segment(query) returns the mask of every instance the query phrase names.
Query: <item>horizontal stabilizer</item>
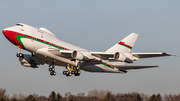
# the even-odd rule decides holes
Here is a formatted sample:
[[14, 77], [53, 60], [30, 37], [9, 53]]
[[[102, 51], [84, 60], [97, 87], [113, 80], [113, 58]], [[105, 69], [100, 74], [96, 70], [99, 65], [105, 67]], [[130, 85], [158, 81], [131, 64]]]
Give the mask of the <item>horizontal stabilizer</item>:
[[164, 52], [160, 53], [132, 53], [132, 55], [138, 58], [148, 58], [155, 57], [168, 56], [172, 56], [174, 55]]
[[148, 68], [159, 67], [157, 66], [153, 66], [139, 65], [111, 65], [115, 67], [115, 68], [122, 69], [128, 69], [126, 70], [135, 69], [143, 69]]

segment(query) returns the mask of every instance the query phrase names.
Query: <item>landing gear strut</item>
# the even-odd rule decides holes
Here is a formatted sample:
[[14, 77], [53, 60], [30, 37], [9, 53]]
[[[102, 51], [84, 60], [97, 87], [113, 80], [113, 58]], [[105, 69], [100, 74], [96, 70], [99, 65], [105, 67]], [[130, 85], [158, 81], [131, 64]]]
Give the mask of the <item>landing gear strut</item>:
[[54, 66], [55, 64], [55, 60], [53, 60], [49, 66], [50, 68], [49, 67], [50, 74], [51, 76], [55, 76], [56, 74]]
[[18, 57], [23, 57], [23, 54], [21, 53], [21, 49], [18, 45], [17, 47], [18, 49], [18, 53], [15, 55]]

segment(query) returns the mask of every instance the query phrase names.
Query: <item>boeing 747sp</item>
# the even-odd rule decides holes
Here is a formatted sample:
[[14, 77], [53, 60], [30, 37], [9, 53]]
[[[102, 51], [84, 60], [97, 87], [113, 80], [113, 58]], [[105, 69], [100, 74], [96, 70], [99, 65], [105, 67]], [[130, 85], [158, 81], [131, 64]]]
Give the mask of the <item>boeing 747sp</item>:
[[[132, 33], [122, 40], [117, 43], [106, 51], [104, 52], [96, 52], [87, 50], [68, 43], [63, 41], [59, 39], [51, 32], [48, 29], [44, 28], [37, 28], [27, 25], [28, 24], [19, 23], [14, 26], [3, 29], [3, 33], [6, 38], [13, 44], [18, 47], [19, 52], [17, 53], [17, 57], [18, 57], [21, 64], [22, 65], [26, 67], [38, 68], [38, 65], [48, 64], [49, 66], [50, 75], [56, 75], [55, 69], [55, 65], [60, 66], [64, 66], [66, 70], [62, 72], [64, 73], [63, 74], [67, 76], [71, 76], [73, 73], [76, 77], [80, 75], [80, 70], [82, 70], [92, 72], [116, 73], [126, 73], [129, 71], [127, 70], [135, 69], [139, 69], [157, 67], [157, 66], [132, 65], [125, 65], [125, 62], [129, 64], [134, 62], [132, 61], [136, 61], [140, 58], [147, 58], [165, 56], [172, 56], [172, 55], [165, 52], [151, 53], [131, 53], [131, 50], [138, 36], [138, 34]], [[23, 49], [31, 53], [32, 54], [23, 54], [21, 53], [21, 49]]]

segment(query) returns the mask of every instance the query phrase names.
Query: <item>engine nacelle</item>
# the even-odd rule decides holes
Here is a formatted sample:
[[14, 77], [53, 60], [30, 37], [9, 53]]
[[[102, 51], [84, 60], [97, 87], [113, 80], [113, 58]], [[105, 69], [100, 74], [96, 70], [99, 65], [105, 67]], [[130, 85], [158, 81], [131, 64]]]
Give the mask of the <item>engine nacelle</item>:
[[21, 55], [23, 56], [19, 57], [19, 61], [22, 63], [29, 63], [31, 59], [32, 55], [27, 54], [23, 54]]
[[77, 51], [73, 51], [71, 55], [71, 58], [77, 60], [90, 61], [87, 57], [83, 55], [83, 53]]
[[132, 60], [131, 60], [124, 55], [123, 53], [117, 52], [114, 54], [114, 59], [119, 61], [129, 63], [133, 63]]
[[26, 54], [22, 54], [21, 58], [20, 56], [19, 59], [19, 60], [21, 64], [22, 65], [26, 67], [38, 68], [36, 64], [34, 63], [32, 59], [31, 60], [32, 55]]

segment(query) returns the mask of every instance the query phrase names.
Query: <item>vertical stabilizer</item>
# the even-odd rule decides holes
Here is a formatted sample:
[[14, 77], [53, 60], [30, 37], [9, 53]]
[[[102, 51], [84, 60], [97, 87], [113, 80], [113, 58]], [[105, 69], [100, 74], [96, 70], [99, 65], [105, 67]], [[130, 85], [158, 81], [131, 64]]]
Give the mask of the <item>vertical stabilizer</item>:
[[138, 34], [134, 33], [132, 33], [126, 37], [122, 40], [107, 50], [106, 52], [119, 52], [126, 53], [130, 53], [133, 46], [138, 36]]

